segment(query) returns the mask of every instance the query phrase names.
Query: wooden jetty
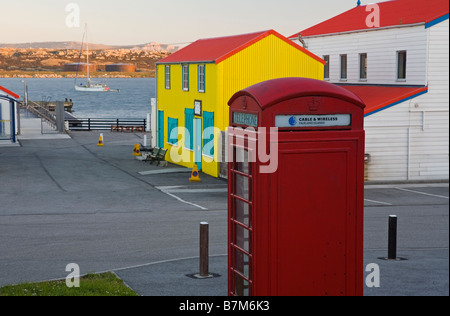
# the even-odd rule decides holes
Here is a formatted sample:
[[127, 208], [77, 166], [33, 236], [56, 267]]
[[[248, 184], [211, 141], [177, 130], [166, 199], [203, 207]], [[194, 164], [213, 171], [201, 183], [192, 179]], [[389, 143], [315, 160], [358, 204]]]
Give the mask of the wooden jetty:
[[[52, 112], [56, 110], [56, 101], [35, 101], [31, 102], [34, 103], [40, 106], [41, 107], [45, 108]], [[71, 100], [66, 99], [64, 103], [64, 107], [66, 112], [72, 113], [73, 111], [73, 106], [74, 104], [72, 100], [70, 99]]]

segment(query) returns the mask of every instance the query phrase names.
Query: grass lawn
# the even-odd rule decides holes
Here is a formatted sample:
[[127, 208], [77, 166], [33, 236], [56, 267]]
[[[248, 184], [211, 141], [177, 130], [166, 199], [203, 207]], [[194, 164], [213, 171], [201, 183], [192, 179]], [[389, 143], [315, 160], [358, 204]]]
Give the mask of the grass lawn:
[[125, 285], [114, 273], [105, 273], [103, 274], [91, 274], [84, 277], [80, 278], [80, 288], [67, 288], [65, 280], [59, 281], [51, 281], [39, 283], [29, 283], [11, 286], [7, 286], [0, 288], [0, 296], [137, 296], [139, 295]]

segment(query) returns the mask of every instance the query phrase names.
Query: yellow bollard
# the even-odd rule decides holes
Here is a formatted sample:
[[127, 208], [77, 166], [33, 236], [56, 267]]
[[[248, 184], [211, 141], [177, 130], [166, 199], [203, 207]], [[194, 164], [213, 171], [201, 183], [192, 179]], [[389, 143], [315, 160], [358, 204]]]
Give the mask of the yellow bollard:
[[194, 166], [190, 180], [190, 182], [201, 182], [201, 180], [199, 176], [198, 166], [196, 165], [194, 165]]
[[134, 147], [133, 157], [134, 156], [142, 156], [141, 150], [140, 149], [140, 145], [138, 144], [137, 143]]
[[98, 144], [97, 146], [100, 147], [104, 147], [104, 145], [103, 134], [100, 134]]

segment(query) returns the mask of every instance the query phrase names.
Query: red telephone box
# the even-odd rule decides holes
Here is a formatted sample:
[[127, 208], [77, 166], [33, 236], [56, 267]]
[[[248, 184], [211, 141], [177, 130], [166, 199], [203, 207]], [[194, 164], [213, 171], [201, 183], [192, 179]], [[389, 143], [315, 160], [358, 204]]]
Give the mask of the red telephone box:
[[365, 136], [363, 125], [365, 104], [356, 95], [336, 85], [316, 80], [301, 78], [286, 78], [267, 81], [250, 87], [235, 94], [230, 100], [229, 163], [229, 296], [319, 296], [363, 295], [364, 274], [363, 261], [364, 152]]

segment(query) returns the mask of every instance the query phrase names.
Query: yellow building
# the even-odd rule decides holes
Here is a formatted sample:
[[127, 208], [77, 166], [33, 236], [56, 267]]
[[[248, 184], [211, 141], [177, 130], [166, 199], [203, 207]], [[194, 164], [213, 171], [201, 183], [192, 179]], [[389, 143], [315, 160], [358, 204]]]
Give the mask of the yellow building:
[[267, 80], [288, 77], [302, 77], [323, 80], [325, 61], [276, 32], [272, 30], [256, 33], [199, 40], [157, 63], [157, 146], [169, 149], [167, 160], [189, 168], [196, 164], [203, 172], [218, 178], [220, 172], [220, 162], [222, 158], [222, 143], [224, 132], [229, 125], [229, 109], [227, 104], [233, 94], [247, 87]]

